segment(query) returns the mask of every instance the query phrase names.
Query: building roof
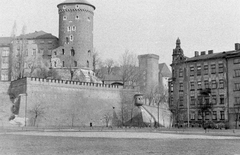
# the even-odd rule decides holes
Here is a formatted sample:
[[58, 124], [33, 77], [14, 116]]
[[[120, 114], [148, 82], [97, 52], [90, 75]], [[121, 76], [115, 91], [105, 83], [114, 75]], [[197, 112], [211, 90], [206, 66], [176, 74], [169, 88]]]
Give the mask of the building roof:
[[9, 46], [10, 42], [11, 44], [12, 38], [11, 37], [0, 37], [0, 46]]
[[160, 63], [159, 66], [159, 73], [162, 74], [163, 77], [171, 77], [172, 75], [170, 70], [166, 64], [167, 63]]
[[213, 59], [222, 58], [228, 55], [231, 55], [237, 52], [237, 53], [240, 51], [231, 50], [233, 51], [226, 51], [217, 53], [209, 54], [201, 55], [193, 57], [187, 59], [186, 62], [191, 62], [202, 60]]
[[94, 11], [96, 9], [95, 6], [88, 2], [89, 1], [83, 0], [65, 0], [65, 1], [57, 5], [58, 8], [59, 5], [68, 4], [81, 4], [90, 6], [94, 8]]
[[24, 37], [26, 39], [57, 39], [57, 37], [52, 35], [51, 33], [47, 33], [43, 31], [35, 31], [35, 32], [23, 35], [18, 36], [17, 38], [23, 38]]

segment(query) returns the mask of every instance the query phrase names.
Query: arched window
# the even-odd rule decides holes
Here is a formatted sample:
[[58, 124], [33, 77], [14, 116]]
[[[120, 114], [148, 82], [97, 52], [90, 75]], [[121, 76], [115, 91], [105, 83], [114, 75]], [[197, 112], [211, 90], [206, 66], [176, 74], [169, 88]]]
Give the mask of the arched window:
[[57, 62], [55, 60], [54, 62], [54, 67], [58, 66], [57, 65]]
[[74, 67], [77, 67], [77, 61], [74, 61]]
[[87, 67], [89, 67], [89, 61], [87, 59]]
[[72, 46], [71, 52], [71, 56], [75, 56], [75, 51]]
[[73, 41], [73, 36], [71, 34], [70, 39], [70, 41]]

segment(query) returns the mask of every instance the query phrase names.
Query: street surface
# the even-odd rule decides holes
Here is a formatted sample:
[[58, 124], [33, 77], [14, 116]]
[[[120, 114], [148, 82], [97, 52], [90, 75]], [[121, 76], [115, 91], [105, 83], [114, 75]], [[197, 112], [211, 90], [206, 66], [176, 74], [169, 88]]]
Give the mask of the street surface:
[[93, 155], [98, 154], [102, 155], [111, 154], [138, 154], [178, 155], [240, 155], [240, 135], [202, 135], [191, 133], [192, 134], [153, 132], [135, 132], [113, 131], [73, 131], [66, 130], [61, 132], [57, 131], [14, 131], [0, 132], [0, 155], [50, 155], [59, 155], [72, 155], [80, 154]]

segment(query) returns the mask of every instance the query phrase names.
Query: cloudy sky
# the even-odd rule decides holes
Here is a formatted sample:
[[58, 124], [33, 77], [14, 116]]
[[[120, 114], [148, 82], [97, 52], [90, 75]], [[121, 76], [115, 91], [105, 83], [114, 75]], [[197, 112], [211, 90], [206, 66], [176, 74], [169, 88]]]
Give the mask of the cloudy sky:
[[[194, 55], [194, 51], [204, 51], [212, 49], [215, 53], [234, 49], [234, 43], [240, 42], [240, 0], [89, 0], [96, 8], [94, 18], [94, 46], [101, 55], [102, 59], [111, 58], [117, 61], [119, 56], [127, 49], [137, 54], [143, 54], [152, 53], [160, 56], [160, 63], [164, 62], [169, 65], [171, 62], [172, 49], [175, 48], [175, 42], [178, 37], [181, 39], [182, 47], [186, 56], [191, 57]], [[26, 24], [28, 33], [42, 30], [58, 37], [58, 11], [56, 6], [64, 0], [1, 0], [2, 7], [0, 10], [0, 36], [10, 36], [14, 21], [15, 19], [17, 23], [18, 34], [21, 33], [22, 26]]]

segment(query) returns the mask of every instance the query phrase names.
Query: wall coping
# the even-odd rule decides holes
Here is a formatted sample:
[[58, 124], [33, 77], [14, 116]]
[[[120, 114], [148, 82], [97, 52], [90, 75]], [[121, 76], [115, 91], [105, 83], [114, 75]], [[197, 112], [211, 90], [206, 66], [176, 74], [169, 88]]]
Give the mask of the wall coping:
[[97, 87], [100, 88], [104, 88], [119, 89], [123, 89], [123, 86], [114, 85], [108, 84], [104, 84], [88, 82], [73, 81], [67, 80], [62, 80], [52, 79], [36, 78], [26, 78], [27, 81], [34, 82], [46, 83], [50, 84], [50, 83], [54, 84], [58, 84], [62, 86], [62, 85], [66, 85], [73, 86], [71, 85], [77, 86], [81, 86], [79, 87], [83, 86], [91, 88]]

